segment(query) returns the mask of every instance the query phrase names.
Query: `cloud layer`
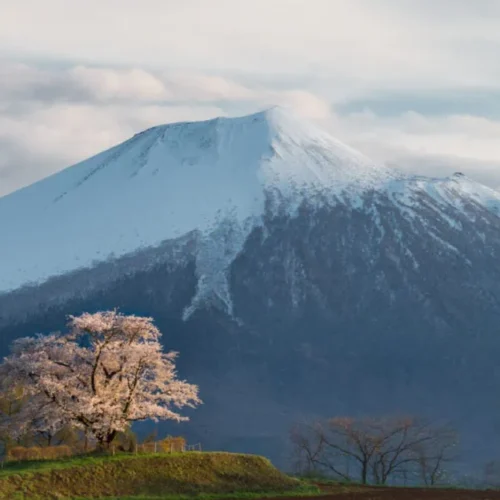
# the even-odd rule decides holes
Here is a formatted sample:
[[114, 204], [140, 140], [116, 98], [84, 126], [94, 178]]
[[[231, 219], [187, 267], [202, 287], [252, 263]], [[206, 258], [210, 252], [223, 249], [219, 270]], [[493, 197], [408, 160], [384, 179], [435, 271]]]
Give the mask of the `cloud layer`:
[[249, 87], [223, 77], [189, 72], [149, 72], [139, 68], [124, 69], [78, 66], [62, 69], [43, 69], [34, 65], [5, 63], [0, 68], [0, 143], [2, 150], [0, 161], [0, 196], [121, 142], [143, 129], [163, 123], [188, 120], [200, 120], [231, 114], [245, 113], [279, 104], [293, 108], [307, 119], [329, 120], [331, 108], [327, 102], [307, 91], [296, 89], [278, 91], [262, 87]]
[[420, 0], [282, 0], [243, 2], [231, 0], [144, 0], [139, 8], [136, 0], [44, 0], [4, 0], [0, 11], [0, 196], [109, 147], [150, 126], [168, 122], [248, 113], [276, 104], [289, 106], [308, 119], [317, 121], [341, 139], [378, 160], [393, 163], [414, 172], [444, 175], [460, 170], [494, 187], [500, 186], [500, 107], [495, 104], [500, 92], [500, 30], [500, 3], [495, 0]]

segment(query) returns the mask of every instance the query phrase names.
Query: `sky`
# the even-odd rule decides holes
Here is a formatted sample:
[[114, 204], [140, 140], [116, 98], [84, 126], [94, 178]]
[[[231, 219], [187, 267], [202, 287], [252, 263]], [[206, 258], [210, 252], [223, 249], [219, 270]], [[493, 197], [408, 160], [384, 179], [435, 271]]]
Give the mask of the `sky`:
[[0, 197], [108, 148], [149, 127], [169, 122], [243, 115], [275, 105], [289, 106], [306, 119], [315, 121], [343, 141], [376, 160], [422, 175], [445, 176], [459, 171], [498, 190], [500, 184], [500, 0], [43, 0], [0, 0]]

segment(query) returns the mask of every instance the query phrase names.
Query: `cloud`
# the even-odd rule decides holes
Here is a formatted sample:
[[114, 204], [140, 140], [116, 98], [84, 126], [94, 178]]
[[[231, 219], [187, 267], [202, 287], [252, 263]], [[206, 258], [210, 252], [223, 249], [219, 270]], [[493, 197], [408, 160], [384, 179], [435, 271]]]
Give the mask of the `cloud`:
[[247, 74], [294, 78], [307, 74], [315, 89], [306, 89], [323, 94], [326, 90], [336, 99], [350, 98], [380, 90], [414, 89], [483, 88], [496, 87], [500, 73], [500, 61], [497, 56], [500, 45], [500, 6], [496, 0], [421, 0], [350, 0], [346, 2], [330, 0], [254, 0], [250, 3], [231, 0], [143, 0], [139, 9], [136, 0], [75, 0], [71, 2], [60, 0], [3, 0], [0, 21], [0, 45], [5, 55], [18, 60], [24, 57], [88, 61], [106, 66], [165, 68], [210, 74]]
[[326, 100], [308, 92], [300, 90], [289, 90], [291, 91], [279, 92], [271, 92], [267, 98], [267, 102], [270, 104], [276, 104], [292, 108], [295, 112], [305, 118], [321, 121], [330, 119], [332, 115], [330, 104]]
[[163, 122], [210, 118], [225, 113], [219, 107], [208, 104], [189, 106], [182, 103], [157, 102], [170, 96], [163, 82], [154, 75], [139, 69], [96, 68], [80, 66], [64, 69], [50, 69], [22, 64], [0, 64], [0, 146], [2, 153], [0, 161], [0, 196], [119, 143], [139, 131]]
[[459, 169], [495, 187], [500, 185], [500, 147], [497, 140], [500, 130], [499, 84], [500, 78], [500, 3], [496, 0], [349, 0], [255, 0], [247, 3], [230, 0], [143, 0], [139, 9], [136, 0], [44, 0], [3, 0], [0, 21], [0, 195], [108, 147], [151, 125], [180, 120], [191, 120], [250, 113], [275, 104], [289, 106], [305, 118], [317, 121], [341, 139], [379, 161], [396, 163], [409, 171], [446, 174]]
[[2, 151], [2, 157], [0, 161], [0, 196], [21, 187], [95, 154], [129, 138], [135, 133], [160, 123], [180, 121], [189, 119], [200, 120], [224, 114], [221, 109], [210, 106], [189, 107], [177, 106], [131, 105], [133, 106], [82, 104], [71, 103], [52, 106], [48, 108], [35, 107], [20, 115], [0, 115], [0, 147]]
[[236, 82], [226, 78], [192, 72], [184, 72], [168, 73], [164, 72], [163, 77], [166, 86], [169, 90], [171, 98], [177, 101], [185, 101], [208, 102], [220, 100], [227, 101], [251, 101], [256, 99], [258, 95], [256, 91]]
[[69, 70], [66, 74], [67, 84], [86, 90], [89, 94], [102, 101], [110, 99], [164, 100], [170, 98], [169, 93], [163, 82], [152, 74], [142, 69], [136, 68], [125, 70], [95, 68], [82, 66], [78, 66]]
[[382, 117], [370, 111], [337, 116], [331, 125], [332, 132], [349, 138], [349, 141], [364, 145], [365, 149], [372, 149], [372, 156], [383, 156], [385, 161], [392, 160], [395, 152], [405, 152], [405, 156], [444, 156], [489, 162], [500, 161], [500, 121], [477, 116], [466, 115], [426, 116], [412, 111], [389, 117]]
[[102, 104], [112, 102], [162, 104], [233, 102], [248, 102], [264, 107], [278, 104], [291, 107], [304, 116], [312, 118], [323, 118], [329, 115], [330, 106], [327, 101], [312, 93], [302, 89], [278, 90], [258, 85], [251, 87], [225, 77], [194, 72], [157, 72], [136, 68], [127, 69], [95, 67], [80, 65], [63, 69], [43, 69], [25, 64], [0, 63], [0, 103], [15, 102], [19, 105], [26, 102], [47, 104], [66, 102], [78, 103], [89, 102]]
[[222, 115], [252, 112], [278, 103], [293, 108], [298, 114], [310, 119], [327, 119], [330, 113], [329, 103], [306, 91], [293, 89], [280, 91], [260, 86], [251, 88], [229, 78], [192, 72], [156, 72], [135, 68], [108, 68], [79, 65], [65, 68], [43, 68], [37, 65], [0, 63], [0, 142], [3, 157], [0, 161], [0, 196], [110, 147], [149, 127], [170, 122], [207, 119]]
[[18, 63], [9, 63], [4, 61], [0, 66], [0, 100], [15, 100], [41, 101], [45, 103], [67, 101], [75, 102], [121, 100], [153, 100], [170, 98], [168, 91], [162, 81], [149, 72], [139, 68], [123, 69], [89, 67], [81, 65], [64, 69], [50, 68], [50, 69]]
[[389, 116], [380, 116], [368, 110], [362, 112], [336, 115], [328, 123], [331, 132], [377, 161], [397, 166], [410, 173], [434, 176], [447, 176], [456, 171], [461, 171], [472, 178], [496, 188], [500, 185], [500, 121], [479, 116], [465, 115], [445, 115], [426, 116], [413, 111]]

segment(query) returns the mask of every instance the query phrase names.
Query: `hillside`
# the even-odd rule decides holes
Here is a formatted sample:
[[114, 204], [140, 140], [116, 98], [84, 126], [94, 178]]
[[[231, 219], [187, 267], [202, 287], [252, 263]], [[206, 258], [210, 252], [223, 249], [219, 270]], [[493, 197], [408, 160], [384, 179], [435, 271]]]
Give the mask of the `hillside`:
[[226, 494], [269, 492], [282, 493], [302, 488], [299, 483], [281, 473], [262, 457], [227, 453], [199, 453], [191, 452], [186, 454], [139, 456], [121, 456], [97, 458], [84, 458], [53, 462], [35, 462], [8, 466], [0, 472], [0, 499], [13, 500], [18, 498], [29, 499], [54, 499], [83, 497], [88, 498], [167, 495]]

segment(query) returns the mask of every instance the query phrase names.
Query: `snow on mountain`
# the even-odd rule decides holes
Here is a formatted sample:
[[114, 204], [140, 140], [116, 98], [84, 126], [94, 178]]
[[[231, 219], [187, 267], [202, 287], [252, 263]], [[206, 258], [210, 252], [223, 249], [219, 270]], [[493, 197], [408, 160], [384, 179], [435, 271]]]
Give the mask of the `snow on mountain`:
[[460, 173], [455, 173], [453, 176], [443, 179], [414, 178], [412, 183], [415, 190], [425, 192], [439, 203], [452, 205], [460, 209], [464, 200], [476, 203], [497, 213], [500, 207], [500, 193], [479, 183], [472, 180]]
[[219, 118], [203, 122], [170, 124], [152, 128], [111, 149], [25, 188], [0, 199], [0, 224], [3, 242], [0, 246], [0, 293], [12, 290], [29, 283], [39, 283], [55, 276], [174, 239], [195, 231], [199, 241], [196, 257], [198, 292], [186, 314], [190, 313], [208, 295], [215, 292], [231, 313], [231, 300], [225, 272], [240, 251], [253, 228], [261, 223], [267, 205], [272, 210], [293, 215], [303, 202], [310, 205], [346, 203], [354, 210], [362, 210], [366, 192], [386, 193], [411, 219], [414, 204], [425, 195], [438, 206], [452, 205], [460, 209], [465, 199], [496, 210], [500, 203], [500, 194], [465, 178], [431, 179], [404, 176], [396, 171], [375, 163], [312, 125], [300, 120], [281, 108], [273, 109], [241, 118]]
[[[52, 276], [90, 265], [95, 261], [117, 256], [198, 230], [207, 236], [225, 220], [231, 221], [238, 229], [234, 238], [241, 242], [264, 212], [265, 191], [276, 193], [297, 206], [303, 198], [332, 187], [340, 188], [357, 181], [368, 185], [382, 176], [367, 159], [309, 125], [305, 125], [283, 110], [277, 108], [247, 117], [231, 119], [222, 118], [198, 123], [179, 123], [152, 128], [109, 150], [32, 185], [0, 199], [0, 223], [6, 243], [0, 247], [0, 291], [13, 289], [28, 282], [42, 281]], [[236, 242], [229, 258], [233, 258], [240, 245]]]

